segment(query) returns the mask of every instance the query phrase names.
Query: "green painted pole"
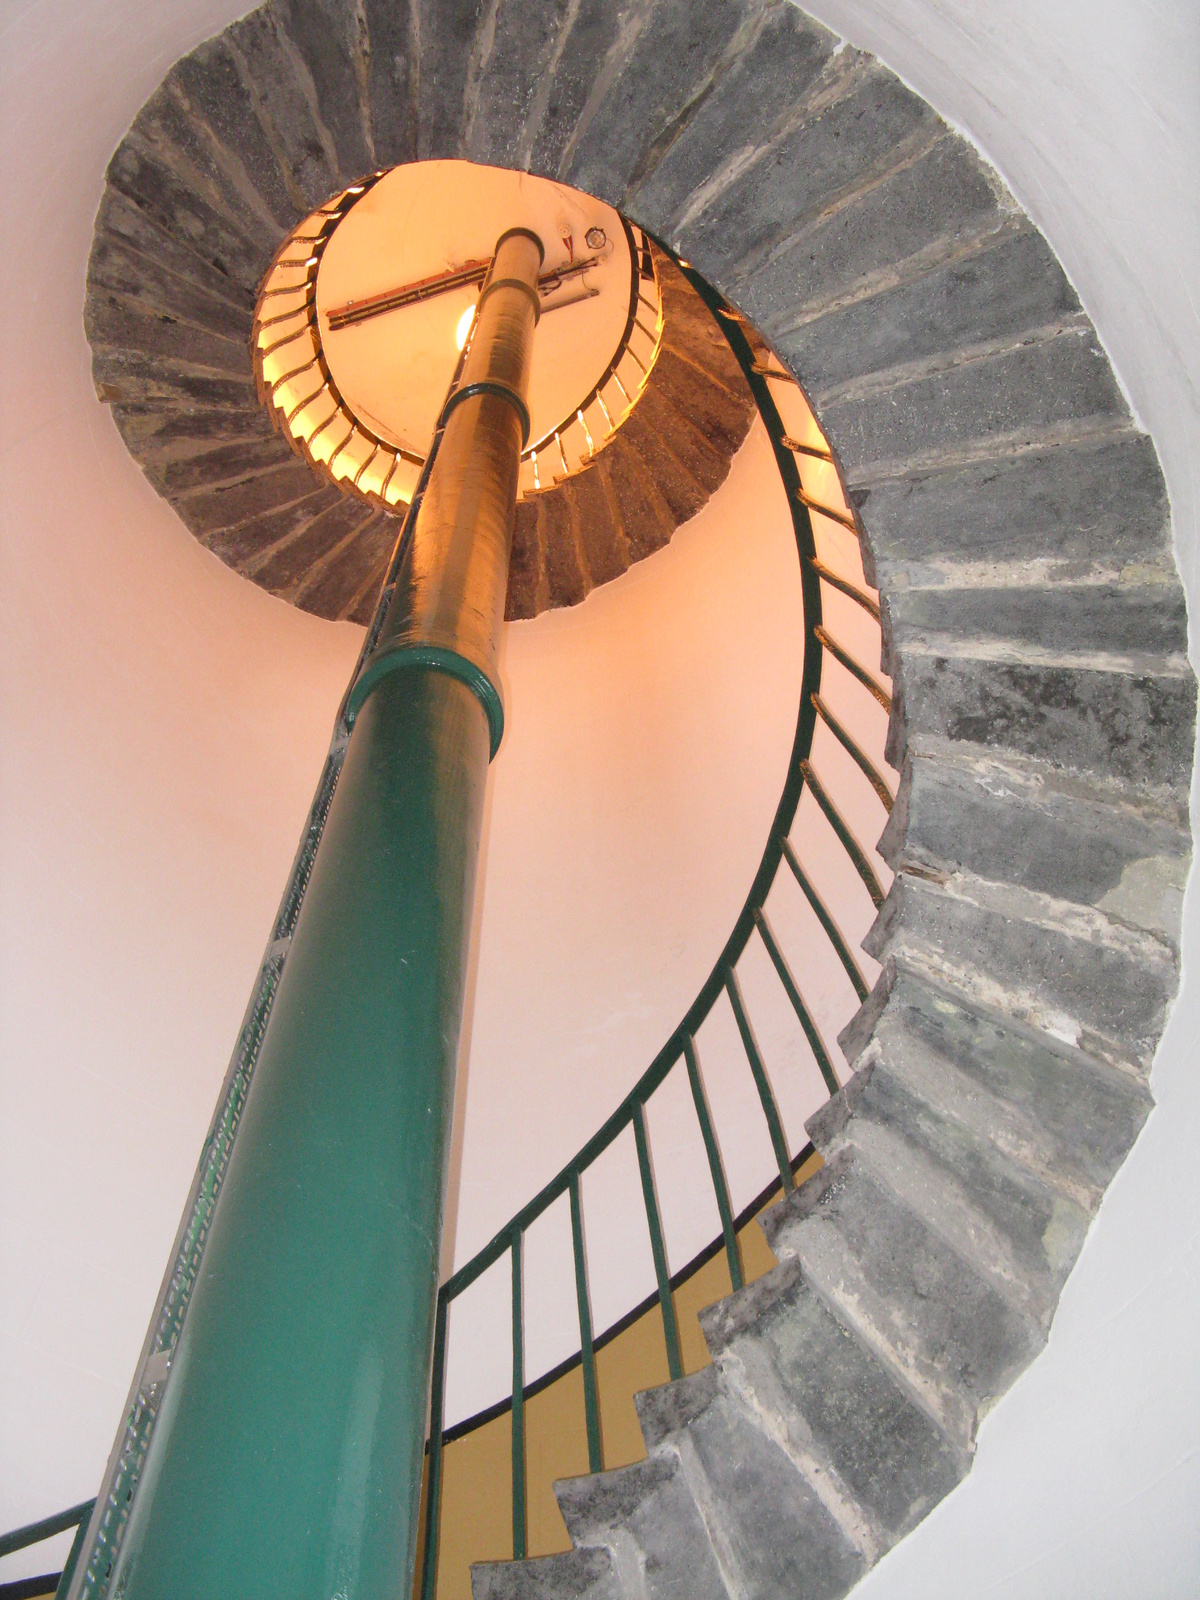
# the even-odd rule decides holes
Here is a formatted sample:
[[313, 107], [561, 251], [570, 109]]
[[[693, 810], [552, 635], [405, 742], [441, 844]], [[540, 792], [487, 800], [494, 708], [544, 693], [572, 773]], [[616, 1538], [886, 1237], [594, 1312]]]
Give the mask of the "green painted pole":
[[444, 435], [381, 639], [351, 698], [352, 734], [180, 1335], [108, 1594], [135, 1600], [395, 1600], [409, 1591], [414, 1563], [444, 1197], [465, 974], [487, 767], [501, 721], [495, 654], [503, 608], [542, 250], [535, 237], [519, 231], [500, 240], [462, 381], [449, 402]]

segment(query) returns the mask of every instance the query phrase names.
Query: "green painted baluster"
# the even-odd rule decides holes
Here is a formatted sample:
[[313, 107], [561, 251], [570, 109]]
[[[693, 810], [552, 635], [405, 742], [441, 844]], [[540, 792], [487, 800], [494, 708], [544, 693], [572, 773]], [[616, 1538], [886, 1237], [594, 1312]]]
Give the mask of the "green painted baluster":
[[642, 1186], [663, 1318], [669, 1371], [672, 1381], [684, 1376], [680, 1352], [678, 1331], [667, 1264], [660, 1214], [654, 1186], [645, 1121], [645, 1110], [642, 1101], [634, 1101], [632, 1115]]
[[523, 1316], [523, 1234], [516, 1229], [512, 1236], [510, 1249], [512, 1266], [512, 1393], [511, 1431], [513, 1560], [523, 1560], [526, 1554], [526, 1482], [525, 1459]]
[[732, 1286], [735, 1291], [743, 1287], [743, 1278], [728, 1189], [704, 1088], [700, 1075], [694, 1040], [690, 1034], [684, 1034], [684, 1053], [691, 1090], [708, 1158], [724, 1239]]
[[830, 1055], [807, 1009], [793, 975], [771, 929], [764, 912], [756, 909], [755, 921], [765, 946], [801, 1025], [831, 1095], [837, 1093], [840, 1088]]
[[746, 1010], [739, 983], [732, 967], [727, 967], [724, 974], [724, 983], [759, 1095], [779, 1169], [784, 1193], [791, 1192], [795, 1186], [786, 1140], [778, 1108]]
[[869, 988], [847, 943], [832, 916], [800, 862], [789, 840], [786, 836], [782, 842], [783, 853], [799, 885], [803, 891], [843, 966], [860, 1002], [865, 1001], [869, 993]]
[[581, 1358], [584, 1392], [585, 1415], [590, 1473], [599, 1473], [603, 1468], [591, 1313], [583, 1239], [579, 1172], [573, 1171], [568, 1175], [578, 1312], [581, 1342]]

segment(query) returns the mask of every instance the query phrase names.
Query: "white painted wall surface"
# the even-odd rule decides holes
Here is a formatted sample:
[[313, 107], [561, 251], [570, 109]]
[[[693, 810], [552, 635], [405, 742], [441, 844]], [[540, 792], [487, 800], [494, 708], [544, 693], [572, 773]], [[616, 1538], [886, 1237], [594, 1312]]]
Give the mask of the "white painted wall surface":
[[[171, 61], [245, 8], [216, 0], [4, 0], [0, 7], [0, 105], [6, 250], [0, 264], [0, 593], [5, 738], [0, 795], [0, 1049], [0, 1528], [94, 1493], [207, 1118], [309, 796], [358, 634], [316, 623], [258, 594], [206, 556], [138, 475], [91, 390], [80, 314], [88, 243], [105, 160]], [[1193, 886], [1186, 908], [1185, 984], [1153, 1077], [1159, 1107], [1109, 1195], [1063, 1300], [1047, 1351], [985, 1425], [972, 1477], [861, 1586], [872, 1597], [1173, 1597], [1200, 1594], [1200, 1073], [1200, 899]], [[1200, 20], [1188, 0], [1148, 7], [1129, 0], [824, 0], [813, 9], [830, 25], [879, 54], [982, 146], [1058, 249], [1165, 461], [1191, 608], [1200, 604], [1200, 408], [1195, 389], [1200, 366]]]

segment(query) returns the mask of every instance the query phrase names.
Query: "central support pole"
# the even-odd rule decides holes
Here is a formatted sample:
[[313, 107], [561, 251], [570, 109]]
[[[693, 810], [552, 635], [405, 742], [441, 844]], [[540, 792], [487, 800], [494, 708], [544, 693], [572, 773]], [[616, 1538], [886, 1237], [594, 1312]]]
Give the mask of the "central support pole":
[[542, 247], [535, 235], [516, 229], [499, 240], [461, 382], [446, 404], [444, 431], [379, 641], [350, 695], [351, 738], [275, 1001], [108, 1592], [125, 1600], [395, 1600], [407, 1594], [413, 1572], [454, 1083], [487, 765], [503, 730], [496, 652], [502, 620], [521, 450], [528, 433], [527, 388]]

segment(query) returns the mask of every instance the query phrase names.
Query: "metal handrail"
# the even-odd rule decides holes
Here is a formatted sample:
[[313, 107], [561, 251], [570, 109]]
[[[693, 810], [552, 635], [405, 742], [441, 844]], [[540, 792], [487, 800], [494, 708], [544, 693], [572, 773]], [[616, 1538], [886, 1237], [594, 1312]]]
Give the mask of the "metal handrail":
[[[766, 429], [790, 508], [798, 552], [805, 620], [805, 646], [797, 724], [787, 775], [761, 860], [740, 915], [706, 983], [662, 1049], [615, 1111], [557, 1175], [440, 1288], [435, 1316], [425, 1533], [420, 1595], [432, 1600], [436, 1579], [444, 1423], [448, 1310], [451, 1302], [508, 1252], [513, 1279], [513, 1551], [525, 1552], [526, 1494], [524, 1436], [523, 1236], [533, 1221], [565, 1194], [570, 1204], [589, 1470], [603, 1469], [595, 1364], [599, 1338], [592, 1329], [579, 1183], [586, 1168], [626, 1130], [633, 1128], [671, 1377], [683, 1372], [673, 1299], [671, 1279], [654, 1181], [645, 1111], [647, 1101], [681, 1060], [685, 1066], [708, 1160], [732, 1284], [742, 1281], [737, 1232], [695, 1044], [696, 1034], [722, 994], [728, 997], [760, 1102], [785, 1193], [793, 1187], [793, 1166], [781, 1118], [738, 981], [736, 965], [756, 929], [769, 953], [831, 1093], [839, 1087], [833, 1063], [765, 916], [764, 904], [785, 858], [861, 1000], [867, 985], [849, 946], [803, 871], [787, 839], [805, 786], [809, 787], [877, 904], [883, 893], [869, 861], [812, 770], [810, 758], [818, 715], [849, 752], [887, 805], [891, 790], [820, 698], [823, 659], [831, 654], [887, 708], [891, 695], [830, 635], [822, 622], [822, 584], [828, 573], [819, 560], [796, 455], [831, 459], [827, 452], [797, 442], [786, 433], [769, 384], [791, 378], [763, 362], [746, 330], [746, 323], [690, 267], [678, 264], [714, 313], [747, 379]], [[215, 1204], [348, 743], [347, 706], [378, 638], [442, 436], [439, 426], [406, 511], [376, 608], [335, 724], [334, 735], [202, 1156], [128, 1401], [125, 1426], [118, 1438], [89, 1520], [83, 1506], [73, 1558], [87, 1552], [73, 1581], [67, 1572], [61, 1591], [72, 1600], [102, 1600], [117, 1553]], [[830, 519], [859, 535], [852, 516], [840, 513]], [[470, 344], [468, 337], [450, 387], [457, 387]]]

